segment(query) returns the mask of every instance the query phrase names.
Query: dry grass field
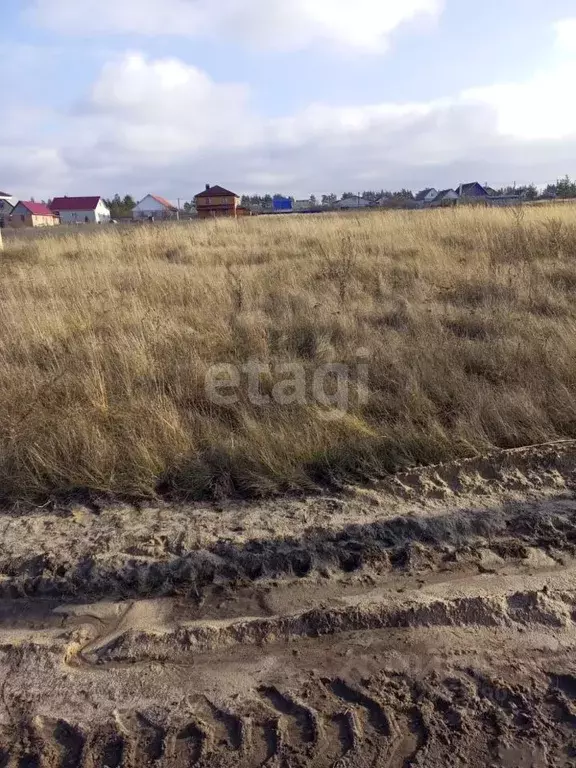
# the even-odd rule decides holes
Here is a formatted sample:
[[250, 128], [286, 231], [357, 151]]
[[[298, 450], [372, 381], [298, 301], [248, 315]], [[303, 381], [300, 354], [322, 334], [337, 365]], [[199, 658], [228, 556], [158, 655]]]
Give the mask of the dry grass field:
[[[162, 494], [195, 498], [309, 489], [322, 483], [366, 479], [405, 467], [484, 453], [492, 447], [516, 447], [576, 435], [576, 209], [534, 207], [517, 212], [477, 209], [280, 218], [275, 217], [99, 231], [8, 242], [0, 263], [0, 486], [4, 502], [86, 491], [135, 497]], [[306, 402], [254, 404], [242, 382], [237, 403], [225, 405], [210, 398], [204, 382], [212, 364], [242, 365], [252, 360], [272, 367], [260, 377], [261, 396], [270, 395], [282, 376], [278, 363], [301, 362], [307, 375]], [[349, 401], [344, 414], [309, 393], [315, 370], [329, 362], [350, 366]], [[359, 349], [368, 350], [366, 386], [356, 375]]]

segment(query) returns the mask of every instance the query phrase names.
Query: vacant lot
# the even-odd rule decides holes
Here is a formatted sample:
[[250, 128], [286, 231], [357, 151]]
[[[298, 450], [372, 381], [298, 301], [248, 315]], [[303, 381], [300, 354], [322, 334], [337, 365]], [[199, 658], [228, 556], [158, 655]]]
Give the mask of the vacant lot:
[[[474, 210], [269, 219], [77, 233], [9, 243], [0, 266], [0, 441], [0, 531], [0, 766], [87, 767], [309, 768], [573, 766], [576, 753], [576, 439], [576, 433], [575, 292], [576, 212], [533, 209], [524, 213]], [[308, 488], [341, 483], [342, 489], [250, 500], [218, 498]], [[427, 462], [374, 483], [348, 484]], [[487, 453], [488, 449], [540, 443], [560, 438], [559, 442]], [[219, 499], [181, 503], [181, 496]]]
[[[140, 497], [159, 493], [199, 497], [306, 489], [327, 481], [370, 477], [403, 467], [480, 454], [494, 447], [515, 447], [576, 435], [576, 210], [531, 208], [516, 212], [473, 209], [451, 211], [254, 219], [98, 231], [7, 243], [0, 266], [0, 488], [5, 501], [87, 490]], [[214, 364], [246, 365], [251, 360], [264, 365], [256, 402], [244, 377], [235, 389], [237, 401], [224, 404], [205, 390], [206, 377]], [[328, 363], [344, 364], [350, 372], [345, 403], [332, 397], [330, 386], [320, 400], [312, 391], [313, 374]], [[291, 403], [268, 397], [286, 376], [280, 363], [301, 363], [306, 376], [306, 397]], [[367, 366], [367, 375], [359, 373], [359, 361]]]

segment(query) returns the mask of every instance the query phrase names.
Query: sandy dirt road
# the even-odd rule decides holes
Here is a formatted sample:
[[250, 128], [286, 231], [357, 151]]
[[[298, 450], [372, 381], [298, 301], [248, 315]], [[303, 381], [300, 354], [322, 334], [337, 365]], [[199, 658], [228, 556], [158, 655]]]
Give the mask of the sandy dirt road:
[[576, 760], [576, 444], [562, 443], [413, 471], [367, 488], [342, 488], [337, 494], [247, 504], [158, 506], [100, 505], [12, 509], [0, 514], [0, 766], [116, 767], [165, 766], [313, 766], [349, 768], [369, 766], [573, 766]]

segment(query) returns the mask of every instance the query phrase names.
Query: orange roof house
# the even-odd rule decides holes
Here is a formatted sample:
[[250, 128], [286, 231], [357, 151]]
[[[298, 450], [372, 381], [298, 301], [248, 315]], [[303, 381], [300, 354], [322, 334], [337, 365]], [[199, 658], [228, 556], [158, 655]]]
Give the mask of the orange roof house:
[[152, 218], [167, 219], [175, 216], [178, 209], [168, 200], [158, 195], [148, 194], [134, 206], [132, 213], [134, 219], [145, 219]]

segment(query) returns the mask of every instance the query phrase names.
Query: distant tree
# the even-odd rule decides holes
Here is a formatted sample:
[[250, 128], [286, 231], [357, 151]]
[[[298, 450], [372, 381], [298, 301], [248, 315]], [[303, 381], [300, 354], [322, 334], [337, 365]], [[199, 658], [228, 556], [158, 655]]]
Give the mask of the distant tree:
[[557, 181], [556, 186], [557, 196], [561, 198], [572, 198], [576, 197], [576, 182], [573, 182], [567, 174], [563, 179]]
[[348, 199], [353, 198], [357, 196], [356, 193], [350, 192], [344, 192], [341, 199]]
[[412, 191], [404, 188], [399, 191], [393, 193], [392, 196], [395, 198], [405, 200], [413, 200], [414, 198]]
[[496, 195], [519, 195], [528, 200], [533, 200], [537, 199], [539, 195], [537, 187], [533, 184], [528, 185], [514, 186], [507, 186], [495, 190]]
[[104, 199], [104, 203], [106, 204], [110, 211], [112, 218], [116, 218], [127, 217], [131, 215], [132, 211], [136, 204], [133, 197], [130, 195], [126, 195], [122, 199], [118, 193], [111, 199]]
[[309, 199], [310, 205], [313, 207], [317, 206], [318, 204], [316, 196], [313, 194], [312, 194]]
[[262, 204], [265, 209], [271, 209], [273, 206], [273, 200], [271, 195], [270, 194], [266, 194], [262, 199]]
[[241, 206], [245, 208], [249, 208], [250, 206], [250, 198], [249, 196], [245, 194], [241, 196]]
[[333, 193], [328, 194], [323, 194], [321, 198], [321, 202], [322, 206], [328, 207], [332, 207], [337, 201], [337, 195]]
[[548, 184], [545, 188], [543, 194], [546, 196], [556, 196], [557, 194], [557, 185], [555, 184]]
[[520, 194], [527, 200], [535, 200], [538, 198], [539, 194], [537, 187], [533, 183], [528, 185], [524, 186], [521, 190]]
[[361, 196], [362, 198], [371, 202], [375, 202], [385, 195], [384, 190], [377, 191], [375, 190], [369, 190], [363, 192]]

